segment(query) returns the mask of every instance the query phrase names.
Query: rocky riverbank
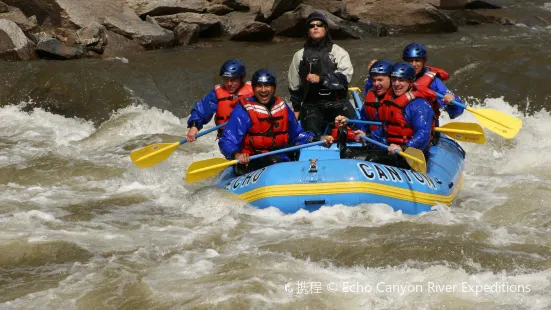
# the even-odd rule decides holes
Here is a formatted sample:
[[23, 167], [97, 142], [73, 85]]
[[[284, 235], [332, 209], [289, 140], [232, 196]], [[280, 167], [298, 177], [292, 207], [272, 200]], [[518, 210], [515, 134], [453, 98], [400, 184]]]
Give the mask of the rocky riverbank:
[[321, 11], [327, 15], [332, 36], [336, 39], [358, 39], [390, 35], [398, 33], [437, 33], [457, 31], [458, 26], [485, 23], [512, 24], [507, 18], [491, 13], [498, 7], [481, 1], [451, 0], [317, 0], [62, 0], [1, 0], [0, 5], [0, 59], [8, 60], [57, 59], [75, 59], [88, 57], [117, 56], [129, 51], [138, 51], [194, 44], [205, 38], [223, 38], [239, 41], [272, 41], [276, 36], [293, 37], [302, 37], [305, 32], [304, 23], [306, 16], [315, 10]]

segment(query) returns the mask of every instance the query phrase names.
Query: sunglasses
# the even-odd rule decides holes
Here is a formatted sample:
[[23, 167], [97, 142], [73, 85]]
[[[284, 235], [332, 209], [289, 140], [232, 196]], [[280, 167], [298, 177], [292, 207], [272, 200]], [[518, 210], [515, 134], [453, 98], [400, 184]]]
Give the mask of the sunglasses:
[[322, 23], [311, 23], [313, 24], [309, 24], [309, 28], [311, 29], [315, 27], [322, 28], [320, 27], [324, 27], [324, 24]]

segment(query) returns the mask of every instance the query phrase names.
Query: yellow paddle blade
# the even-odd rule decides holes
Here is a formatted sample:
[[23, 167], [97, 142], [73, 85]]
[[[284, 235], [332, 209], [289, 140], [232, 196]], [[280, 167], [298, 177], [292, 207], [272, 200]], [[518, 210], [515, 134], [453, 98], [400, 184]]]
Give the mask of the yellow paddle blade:
[[405, 158], [407, 162], [410, 166], [414, 170], [424, 174], [427, 172], [425, 157], [422, 151], [418, 149], [410, 147], [409, 147], [404, 151], [397, 154]]
[[460, 141], [480, 144], [484, 144], [486, 140], [484, 132], [482, 128], [479, 124], [473, 123], [452, 122], [439, 127], [434, 128], [435, 131], [443, 133], [451, 137], [456, 140]]
[[508, 139], [514, 138], [522, 126], [522, 121], [515, 117], [493, 109], [476, 109], [468, 107], [466, 109], [473, 113], [482, 126]]
[[186, 182], [192, 183], [208, 178], [212, 177], [216, 175], [226, 168], [237, 163], [237, 160], [229, 160], [222, 158], [214, 158], [210, 159], [194, 162], [188, 167], [186, 174]]
[[180, 144], [178, 141], [174, 143], [159, 143], [150, 145], [140, 149], [134, 151], [130, 153], [130, 158], [138, 167], [143, 168], [147, 168], [152, 166], [167, 159], [170, 155]]
[[361, 92], [360, 88], [358, 87], [350, 87], [349, 86], [348, 91], [354, 91]]

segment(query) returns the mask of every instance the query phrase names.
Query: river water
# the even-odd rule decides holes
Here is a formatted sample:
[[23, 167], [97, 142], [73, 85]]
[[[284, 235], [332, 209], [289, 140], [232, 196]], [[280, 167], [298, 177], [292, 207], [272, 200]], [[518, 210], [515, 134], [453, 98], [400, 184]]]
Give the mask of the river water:
[[[208, 181], [187, 185], [183, 179], [188, 165], [197, 160], [220, 156], [213, 135], [179, 148], [167, 161], [148, 169], [139, 169], [130, 162], [128, 152], [151, 143], [179, 141], [186, 132], [185, 119], [191, 105], [215, 84], [218, 65], [227, 58], [239, 56], [246, 61], [250, 72], [259, 67], [273, 67], [280, 80], [279, 93], [287, 97], [285, 72], [293, 54], [302, 44], [292, 40], [269, 44], [253, 44], [211, 41], [206, 48], [156, 51], [113, 59], [58, 62], [5, 63], [2, 70], [4, 105], [0, 110], [0, 309], [179, 309], [310, 308], [425, 309], [551, 309], [551, 180], [550, 95], [550, 30], [545, 26], [519, 25], [510, 27], [488, 26], [461, 28], [458, 33], [443, 35], [421, 35], [337, 42], [349, 51], [356, 70], [353, 85], [361, 85], [366, 76], [366, 66], [373, 57], [396, 59], [404, 45], [414, 40], [427, 44], [431, 64], [446, 69], [453, 75], [447, 85], [474, 107], [493, 108], [520, 118], [525, 123], [517, 137], [509, 141], [488, 131], [486, 145], [463, 144], [467, 154], [464, 184], [453, 206], [436, 205], [434, 212], [410, 217], [381, 204], [364, 204], [356, 207], [328, 206], [317, 211], [285, 215], [274, 209], [257, 210], [211, 186]], [[37, 106], [47, 100], [51, 108], [71, 102], [73, 117], [62, 116]], [[477, 122], [468, 111], [458, 121]], [[543, 13], [547, 7], [543, 2], [531, 4]]]

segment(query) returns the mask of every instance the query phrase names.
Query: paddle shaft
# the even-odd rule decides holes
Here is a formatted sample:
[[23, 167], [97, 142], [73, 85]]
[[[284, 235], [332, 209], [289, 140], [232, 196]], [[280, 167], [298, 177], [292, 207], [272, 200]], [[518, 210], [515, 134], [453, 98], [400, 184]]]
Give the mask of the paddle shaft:
[[[451, 103], [455, 105], [459, 106], [465, 109], [470, 112], [489, 120], [504, 127], [512, 130], [513, 128], [510, 127], [495, 119], [487, 117], [487, 116], [481, 113], [479, 113], [474, 109], [467, 106], [455, 100], [452, 100]], [[439, 98], [443, 98], [444, 96], [445, 95], [435, 92], [438, 97]]]
[[[218, 125], [214, 127], [201, 132], [195, 135], [195, 137], [196, 139], [204, 135], [208, 134], [221, 128], [227, 125], [228, 124], [226, 121], [225, 123]], [[184, 139], [179, 142], [180, 144], [181, 145], [187, 142], [187, 141], [188, 140]]]
[[[480, 134], [479, 132], [466, 130], [448, 128], [444, 128], [436, 127], [432, 130], [442, 132], [457, 133], [472, 134]], [[351, 123], [365, 124], [370, 125], [374, 125], [381, 126], [382, 122], [371, 121], [357, 120], [346, 120], [346, 122]]]
[[[325, 143], [325, 141], [319, 141], [306, 144], [296, 146], [282, 149], [265, 153], [254, 155], [249, 157], [249, 160], [252, 160], [271, 155], [275, 155], [277, 154], [284, 153], [300, 149], [312, 146], [320, 145]], [[232, 160], [227, 162], [214, 165], [207, 167], [201, 168], [188, 173], [194, 174], [213, 169], [227, 167], [239, 163], [239, 160]]]

